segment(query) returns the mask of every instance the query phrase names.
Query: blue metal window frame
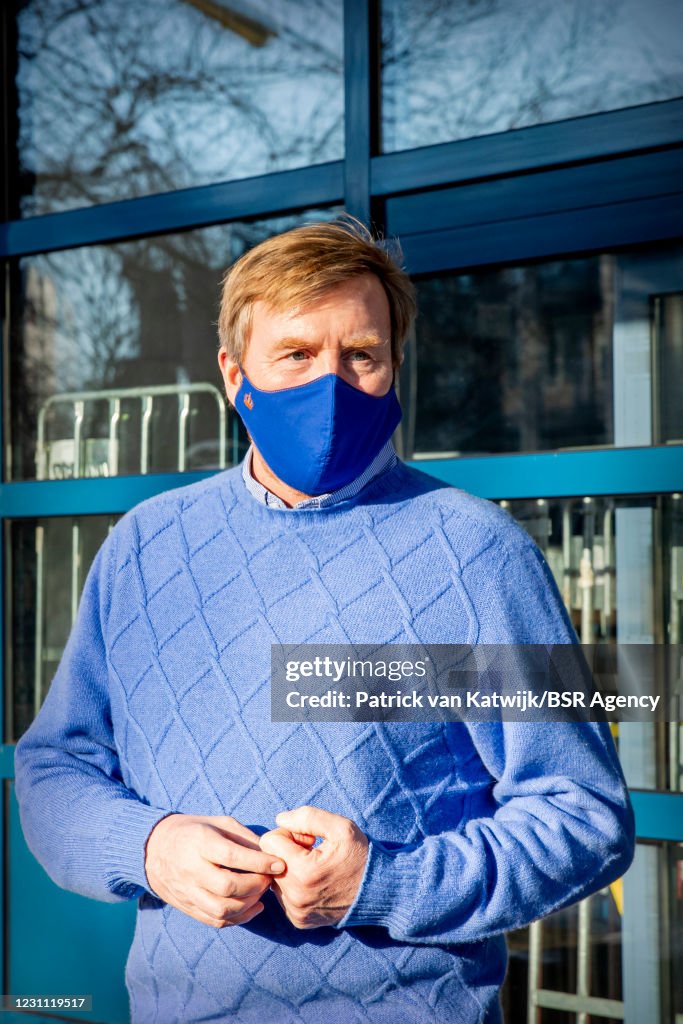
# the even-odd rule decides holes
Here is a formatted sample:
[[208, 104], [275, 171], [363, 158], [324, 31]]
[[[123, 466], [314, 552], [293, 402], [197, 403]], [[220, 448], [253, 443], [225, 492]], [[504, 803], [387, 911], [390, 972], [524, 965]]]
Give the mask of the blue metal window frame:
[[[379, 0], [344, 0], [345, 158], [325, 164], [43, 216], [0, 223], [0, 259], [194, 229], [233, 220], [258, 218], [343, 202], [347, 211], [400, 235], [408, 269], [415, 274], [558, 256], [683, 238], [683, 98], [392, 154], [379, 153]], [[657, 447], [418, 461], [414, 465], [448, 482], [491, 499], [563, 495], [664, 493], [683, 490], [683, 447]], [[7, 645], [4, 545], [8, 520], [27, 517], [124, 512], [153, 494], [203, 478], [206, 472], [41, 482], [0, 482], [0, 513], [4, 542], [0, 548], [0, 613]], [[635, 791], [633, 797], [639, 838], [683, 841], [683, 794]], [[13, 744], [1, 744], [0, 780], [13, 778]], [[0, 729], [4, 737], [5, 663], [0, 658]], [[0, 451], [4, 451], [4, 423], [0, 423]]]

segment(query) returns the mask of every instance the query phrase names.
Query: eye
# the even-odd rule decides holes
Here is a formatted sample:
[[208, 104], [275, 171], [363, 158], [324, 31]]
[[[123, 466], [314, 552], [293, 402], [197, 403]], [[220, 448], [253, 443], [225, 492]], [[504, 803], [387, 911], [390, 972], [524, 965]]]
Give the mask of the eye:
[[297, 357], [303, 357], [307, 356], [305, 350], [298, 349], [290, 352], [286, 354], [286, 359], [290, 359], [293, 361], [303, 361]]
[[368, 352], [364, 350], [353, 350], [349, 355], [350, 361], [359, 361], [353, 357], [360, 357], [360, 360], [366, 361], [372, 358]]

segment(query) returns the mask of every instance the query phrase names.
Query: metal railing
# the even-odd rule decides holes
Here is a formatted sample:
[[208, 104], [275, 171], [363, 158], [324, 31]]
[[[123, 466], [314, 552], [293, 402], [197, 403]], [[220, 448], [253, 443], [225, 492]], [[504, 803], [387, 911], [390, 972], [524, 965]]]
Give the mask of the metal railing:
[[65, 440], [73, 447], [73, 478], [80, 477], [87, 463], [83, 458], [83, 447], [89, 441], [100, 441], [105, 439], [82, 439], [82, 429], [86, 403], [109, 401], [109, 431], [107, 440], [107, 457], [108, 475], [116, 475], [118, 471], [119, 437], [119, 426], [121, 415], [121, 402], [125, 400], [138, 400], [141, 404], [140, 450], [140, 474], [149, 473], [150, 431], [155, 398], [178, 396], [177, 471], [186, 471], [188, 428], [191, 395], [202, 393], [208, 394], [215, 399], [218, 413], [218, 453], [219, 469], [224, 468], [226, 463], [226, 409], [223, 397], [214, 385], [199, 383], [178, 385], [160, 385], [119, 389], [105, 389], [97, 391], [75, 391], [52, 396], [43, 403], [38, 414], [36, 456], [36, 480], [49, 479], [49, 458], [50, 446], [58, 442], [46, 440], [46, 415], [59, 405], [71, 406], [73, 410], [74, 428], [73, 436]]
[[[201, 383], [184, 384], [68, 392], [49, 397], [40, 408], [37, 421], [36, 480], [44, 480], [56, 477], [78, 478], [89, 475], [116, 476], [119, 471], [121, 407], [124, 400], [140, 401], [140, 456], [139, 473], [150, 473], [150, 445], [152, 418], [156, 400], [177, 397], [176, 469], [180, 472], [187, 470], [189, 422], [192, 395], [206, 394], [215, 399], [218, 413], [218, 469], [226, 467], [226, 406], [222, 395], [213, 385]], [[45, 604], [45, 528], [38, 522], [35, 535], [36, 573], [34, 691], [34, 711], [37, 715], [44, 698], [43, 669], [46, 660], [58, 660], [62, 653], [44, 646], [43, 623]], [[72, 626], [75, 621], [81, 592], [81, 526], [77, 519], [73, 521], [71, 532], [70, 609]], [[83, 438], [83, 427], [87, 404], [107, 401], [109, 427], [107, 438]], [[46, 435], [48, 415], [61, 406], [71, 409], [73, 432], [72, 437], [49, 440]], [[237, 462], [237, 436], [233, 440], [233, 454]], [[61, 464], [54, 460], [55, 451], [63, 456]], [[60, 473], [55, 472], [57, 464], [63, 468]]]
[[529, 963], [527, 1024], [538, 1024], [540, 1017], [539, 1012], [544, 1009], [559, 1010], [576, 1014], [576, 1024], [588, 1024], [589, 1019], [593, 1017], [624, 1020], [624, 1001], [590, 995], [591, 924], [590, 920], [591, 900], [595, 897], [589, 897], [578, 903], [577, 956], [577, 984], [575, 993], [543, 988], [541, 972], [543, 945], [543, 921], [534, 921], [529, 928]]

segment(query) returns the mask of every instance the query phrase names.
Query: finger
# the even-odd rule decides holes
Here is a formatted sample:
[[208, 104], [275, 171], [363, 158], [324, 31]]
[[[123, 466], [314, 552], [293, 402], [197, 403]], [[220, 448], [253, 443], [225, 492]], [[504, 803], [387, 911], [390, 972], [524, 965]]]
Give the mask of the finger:
[[200, 852], [204, 859], [220, 866], [257, 874], [275, 874], [285, 870], [286, 864], [274, 858], [257, 847], [252, 849], [235, 842], [223, 836], [213, 828], [204, 836]]
[[282, 812], [276, 815], [276, 821], [277, 825], [292, 832], [300, 832], [332, 839], [344, 839], [348, 833], [350, 823], [349, 819], [325, 810], [307, 805], [292, 810]]
[[234, 841], [253, 849], [258, 849], [258, 842], [259, 838], [258, 834], [241, 823], [231, 816], [207, 816], [205, 820], [223, 832], [226, 836]]
[[293, 840], [290, 833], [285, 830], [275, 829], [260, 836], [261, 849], [273, 857], [281, 859], [289, 866], [298, 862], [310, 854], [310, 848], [302, 846]]
[[[214, 928], [221, 928], [225, 926], [226, 922], [223, 904], [224, 900], [219, 902], [215, 896], [201, 889], [195, 889], [192, 894], [186, 894], [173, 905], [186, 914]], [[236, 913], [241, 913], [244, 906], [234, 908]]]
[[193, 905], [212, 918], [226, 922], [242, 915], [260, 900], [258, 895], [254, 895], [243, 900], [230, 898], [226, 899], [217, 896], [205, 890], [197, 889], [193, 899]]
[[269, 874], [259, 874], [244, 872], [237, 872], [211, 864], [207, 864], [196, 881], [208, 891], [218, 896], [225, 897], [234, 897], [240, 899], [254, 895], [261, 895], [269, 886], [273, 877]]
[[226, 922], [213, 917], [196, 908], [187, 909], [183, 908], [179, 908], [189, 916], [213, 928], [220, 928], [225, 927]]
[[[287, 829], [280, 828], [272, 830], [274, 832], [276, 831], [282, 834], [286, 834], [290, 838], [294, 840], [298, 845], [310, 848], [316, 843], [317, 838], [316, 836], [301, 832], [293, 832]], [[269, 833], [263, 833], [267, 835]]]
[[287, 907], [283, 892], [281, 888], [276, 881], [272, 881], [271, 888], [278, 902], [286, 914], [287, 912]]
[[291, 834], [294, 841], [310, 848], [316, 843], [316, 836], [300, 832], [292, 832]]
[[233, 925], [246, 924], [260, 913], [264, 908], [264, 903], [258, 902], [242, 912], [227, 920], [222, 917], [213, 915], [197, 907], [180, 908], [189, 916], [213, 928], [218, 929]]
[[254, 918], [264, 910], [264, 905], [262, 902], [258, 902], [242, 914], [231, 919], [227, 924], [232, 925], [242, 925], [246, 924]]

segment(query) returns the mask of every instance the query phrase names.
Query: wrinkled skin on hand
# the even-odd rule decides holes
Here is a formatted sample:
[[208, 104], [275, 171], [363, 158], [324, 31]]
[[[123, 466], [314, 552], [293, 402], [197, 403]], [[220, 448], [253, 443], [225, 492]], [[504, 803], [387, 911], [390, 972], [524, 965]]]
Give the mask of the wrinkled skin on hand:
[[145, 853], [145, 869], [150, 886], [159, 898], [192, 917], [215, 928], [248, 923], [265, 908], [260, 898], [271, 884], [275, 873], [285, 869], [284, 862], [259, 849], [259, 835], [229, 816], [202, 816], [172, 814], [158, 821], [148, 838]]
[[[364, 874], [369, 844], [366, 836], [352, 820], [315, 807], [304, 806], [276, 815], [277, 828], [260, 837], [261, 850], [285, 862], [286, 870], [273, 879], [271, 886], [291, 923], [298, 929], [310, 929], [338, 923], [346, 914], [358, 891]], [[323, 842], [314, 847], [315, 837], [322, 837]]]

